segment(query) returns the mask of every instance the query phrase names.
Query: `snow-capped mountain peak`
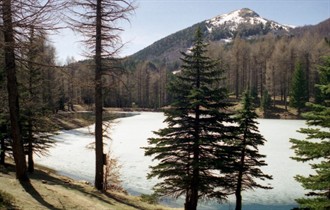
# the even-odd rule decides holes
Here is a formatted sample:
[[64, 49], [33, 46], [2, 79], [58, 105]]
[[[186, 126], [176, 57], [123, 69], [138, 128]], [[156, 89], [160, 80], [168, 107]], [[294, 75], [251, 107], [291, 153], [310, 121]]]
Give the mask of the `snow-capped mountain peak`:
[[254, 11], [247, 8], [242, 8], [244, 9], [236, 10], [234, 11], [229, 13], [217, 16], [211, 19], [206, 21], [206, 22], [209, 32], [212, 32], [213, 29], [216, 28], [222, 27], [230, 30], [231, 31], [236, 31], [240, 25], [244, 24], [253, 25], [261, 25], [264, 27], [268, 27], [273, 30], [283, 30], [288, 31], [290, 27], [283, 25], [280, 24], [274, 21], [271, 21], [264, 18], [260, 17], [260, 15], [255, 12]]

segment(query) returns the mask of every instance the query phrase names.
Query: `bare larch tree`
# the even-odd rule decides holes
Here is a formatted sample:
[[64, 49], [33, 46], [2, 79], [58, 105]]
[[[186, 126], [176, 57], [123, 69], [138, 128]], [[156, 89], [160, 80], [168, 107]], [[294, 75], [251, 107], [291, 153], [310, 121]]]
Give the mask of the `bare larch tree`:
[[120, 33], [123, 29], [117, 25], [120, 20], [128, 20], [128, 16], [134, 9], [133, 3], [125, 0], [73, 0], [70, 10], [72, 11], [68, 18], [71, 26], [85, 37], [84, 43], [89, 50], [87, 55], [94, 59], [95, 79], [94, 78], [95, 90], [95, 96], [94, 100], [95, 104], [95, 153], [96, 157], [95, 180], [95, 187], [99, 190], [104, 190], [104, 171], [105, 157], [103, 149], [103, 131], [102, 126], [103, 110], [102, 77], [105, 73], [106, 70], [108, 75], [110, 70], [111, 73], [111, 66], [107, 65], [118, 53], [122, 46], [119, 32]]
[[37, 30], [55, 30], [56, 23], [53, 12], [58, 10], [61, 1], [51, 0], [3, 0], [0, 5], [1, 7], [2, 32], [4, 37], [4, 42], [3, 44], [4, 48], [5, 68], [7, 79], [8, 102], [10, 118], [11, 129], [12, 147], [16, 170], [16, 178], [22, 181], [28, 180], [26, 163], [20, 123], [20, 116], [19, 95], [17, 81], [17, 63], [23, 58], [17, 52], [22, 51], [18, 49], [25, 47], [24, 43], [27, 37], [27, 32], [32, 26]]

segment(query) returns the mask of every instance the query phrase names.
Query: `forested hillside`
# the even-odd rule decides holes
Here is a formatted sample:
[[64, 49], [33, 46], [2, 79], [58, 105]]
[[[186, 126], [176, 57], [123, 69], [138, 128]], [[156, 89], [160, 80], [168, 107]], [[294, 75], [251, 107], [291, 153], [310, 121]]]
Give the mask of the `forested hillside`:
[[[237, 36], [230, 42], [208, 40], [209, 44], [208, 49], [211, 58], [218, 60], [218, 67], [225, 71], [226, 85], [233, 96], [238, 99], [247, 87], [252, 88], [258, 96], [262, 97], [266, 90], [272, 98], [280, 101], [286, 107], [288, 106], [293, 74], [295, 67], [298, 62], [302, 63], [302, 67], [307, 81], [307, 95], [309, 100], [313, 100], [317, 94], [314, 87], [319, 78], [316, 70], [321, 61], [321, 57], [330, 53], [325, 43], [325, 39], [330, 32], [330, 19], [317, 25], [294, 28], [289, 34], [281, 35], [270, 33], [252, 38]], [[104, 88], [105, 97], [104, 106], [122, 107], [159, 108], [167, 105], [172, 98], [167, 92], [166, 86], [171, 77], [173, 72], [180, 70], [180, 52], [186, 52], [193, 39], [194, 29], [199, 26], [203, 29], [203, 24], [196, 24], [190, 28], [180, 31], [161, 40], [133, 55], [120, 60], [107, 61], [109, 68], [115, 66], [116, 71], [112, 71], [111, 76], [105, 72], [104, 80], [106, 84]], [[91, 65], [89, 61], [71, 62], [63, 70], [58, 89], [62, 89], [61, 99], [67, 104], [78, 103], [93, 104], [93, 93]]]
[[[181, 52], [187, 52], [193, 40], [194, 30], [199, 26], [209, 44], [208, 49], [211, 58], [218, 60], [218, 67], [225, 71], [225, 83], [233, 97], [238, 99], [246, 88], [250, 87], [261, 98], [266, 90], [273, 99], [280, 100], [286, 108], [289, 102], [292, 78], [296, 63], [301, 62], [308, 85], [307, 90], [308, 99], [313, 100], [317, 93], [314, 89], [314, 85], [318, 80], [318, 74], [316, 70], [321, 61], [321, 57], [330, 53], [324, 40], [330, 32], [330, 19], [314, 26], [298, 27], [282, 34], [263, 31], [249, 30], [254, 32], [251, 38], [252, 32], [247, 36], [246, 25], [235, 34], [231, 34], [232, 40], [228, 41], [229, 37], [215, 35], [220, 28], [214, 29], [212, 33], [208, 33], [209, 28], [207, 20], [173, 34], [161, 40], [133, 55], [122, 59], [115, 59], [103, 61], [105, 65], [103, 72], [104, 88], [104, 105], [108, 107], [123, 107], [160, 108], [169, 104], [171, 97], [167, 92], [167, 84], [171, 79], [173, 72], [180, 70], [181, 60]], [[33, 33], [30, 42], [33, 47], [33, 55], [32, 59], [39, 65], [24, 63], [27, 59], [22, 59], [19, 64], [18, 77], [21, 95], [20, 99], [24, 105], [23, 110], [39, 109], [44, 111], [49, 110], [51, 114], [61, 110], [73, 110], [73, 104], [93, 105], [94, 101], [93, 70], [93, 62], [89, 60], [77, 62], [69, 58], [66, 65], [62, 67], [56, 67], [55, 48], [47, 42], [46, 37]], [[6, 107], [6, 88], [3, 71], [1, 74], [1, 93], [4, 97], [2, 109]], [[5, 109], [2, 113], [6, 113]]]

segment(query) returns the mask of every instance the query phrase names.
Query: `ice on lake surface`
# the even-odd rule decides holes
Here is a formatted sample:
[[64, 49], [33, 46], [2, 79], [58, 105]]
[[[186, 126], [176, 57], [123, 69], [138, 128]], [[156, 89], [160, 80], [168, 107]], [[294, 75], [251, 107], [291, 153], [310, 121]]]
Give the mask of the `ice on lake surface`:
[[[295, 181], [293, 177], [298, 174], [306, 175], [312, 173], [312, 171], [307, 163], [299, 163], [289, 158], [294, 155], [288, 138], [303, 138], [302, 134], [295, 132], [302, 127], [306, 127], [305, 122], [301, 120], [285, 120], [259, 119], [259, 129], [261, 133], [267, 141], [265, 145], [259, 148], [261, 154], [267, 154], [266, 161], [269, 165], [261, 168], [263, 171], [273, 176], [273, 180], [267, 181], [274, 189], [269, 190], [257, 189], [253, 191], [243, 192], [243, 202], [245, 210], [285, 210], [293, 208], [295, 205], [294, 199], [301, 197], [306, 193], [300, 185]], [[149, 165], [154, 164], [151, 157], [144, 157], [144, 151], [141, 147], [147, 146], [147, 139], [154, 136], [153, 132], [167, 125], [162, 122], [165, 118], [163, 113], [143, 112], [131, 117], [117, 119], [109, 131], [111, 138], [111, 145], [114, 156], [118, 159], [122, 167], [121, 172], [124, 186], [131, 194], [152, 193], [151, 189], [157, 181], [156, 179], [149, 180], [145, 177], [149, 171]], [[86, 180], [93, 183], [95, 170], [94, 155], [94, 151], [86, 147], [95, 141], [92, 133], [95, 126], [90, 126], [67, 131], [63, 131], [53, 137], [57, 142], [55, 147], [50, 149], [49, 156], [45, 157], [36, 157], [36, 163], [55, 169], [59, 173], [80, 180]], [[230, 202], [222, 205], [215, 203], [201, 203], [199, 209], [234, 209], [233, 197]], [[182, 201], [175, 202], [166, 201], [172, 205], [182, 205]]]

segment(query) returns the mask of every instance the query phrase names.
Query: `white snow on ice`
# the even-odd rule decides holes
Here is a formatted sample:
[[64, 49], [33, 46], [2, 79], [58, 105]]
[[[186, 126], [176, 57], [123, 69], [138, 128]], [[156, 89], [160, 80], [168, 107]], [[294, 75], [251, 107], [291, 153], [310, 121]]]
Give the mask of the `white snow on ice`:
[[[298, 120], [272, 120], [260, 119], [259, 131], [264, 135], [268, 142], [262, 147], [260, 147], [260, 152], [267, 155], [266, 161], [269, 165], [262, 168], [263, 172], [273, 175], [273, 180], [266, 182], [271, 184], [275, 188], [271, 190], [266, 190], [258, 189], [254, 191], [248, 191], [243, 193], [244, 203], [271, 204], [295, 204], [294, 199], [303, 196], [305, 192], [301, 186], [295, 181], [293, 177], [298, 174], [306, 175], [312, 173], [311, 169], [307, 163], [299, 163], [289, 158], [295, 154], [290, 148], [289, 138], [302, 138], [303, 136], [295, 131], [302, 127], [306, 127], [304, 121]], [[134, 194], [145, 193], [152, 193], [151, 188], [158, 181], [155, 179], [149, 180], [145, 177], [149, 171], [149, 165], [155, 164], [150, 157], [145, 157], [143, 147], [148, 145], [147, 139], [155, 135], [151, 132], [167, 126], [163, 121], [165, 118], [163, 113], [155, 113], [143, 112], [138, 115], [119, 119], [114, 123], [110, 132], [112, 140], [112, 150], [122, 166], [121, 170], [124, 187], [130, 192]], [[50, 149], [50, 155], [46, 157], [36, 157], [36, 163], [55, 169], [61, 174], [80, 180], [86, 180], [93, 183], [95, 163], [94, 151], [85, 147], [94, 142], [94, 137], [89, 133], [94, 129], [94, 125], [88, 127], [65, 131], [53, 137], [56, 142], [56, 146]]]

